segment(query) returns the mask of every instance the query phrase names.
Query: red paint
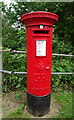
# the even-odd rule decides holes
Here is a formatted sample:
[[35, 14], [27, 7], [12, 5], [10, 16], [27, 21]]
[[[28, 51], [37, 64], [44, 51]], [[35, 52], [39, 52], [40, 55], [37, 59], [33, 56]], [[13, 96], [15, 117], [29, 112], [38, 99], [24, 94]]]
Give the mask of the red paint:
[[[55, 14], [47, 12], [31, 12], [33, 13], [28, 13], [21, 16], [21, 21], [26, 25], [27, 45], [27, 79], [28, 93], [32, 94], [33, 95], [41, 96], [50, 94], [51, 90], [51, 76], [52, 60], [52, 34], [53, 24], [58, 20], [58, 16]], [[46, 56], [36, 56], [36, 43], [37, 39], [38, 41], [45, 40], [46, 42]], [[40, 30], [40, 25], [43, 25], [43, 28], [41, 29]]]

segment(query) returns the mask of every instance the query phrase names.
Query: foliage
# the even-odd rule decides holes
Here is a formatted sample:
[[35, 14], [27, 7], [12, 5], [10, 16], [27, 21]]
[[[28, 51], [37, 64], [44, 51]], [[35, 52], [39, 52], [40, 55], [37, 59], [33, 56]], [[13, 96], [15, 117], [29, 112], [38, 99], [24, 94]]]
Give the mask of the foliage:
[[20, 107], [22, 109], [24, 109], [24, 104], [21, 104]]
[[18, 92], [16, 94], [16, 100], [21, 100], [21, 94], [22, 93]]
[[[3, 2], [2, 5], [2, 27], [2, 35], [3, 39], [2, 41], [3, 49], [22, 50], [26, 50], [26, 36], [25, 27], [20, 21], [19, 17], [24, 14], [29, 12], [38, 11], [44, 11], [51, 12], [55, 13], [59, 15], [59, 20], [56, 24], [54, 28], [53, 39], [53, 53], [70, 54], [74, 54], [74, 49], [73, 45], [74, 45], [73, 35], [74, 31], [73, 27], [74, 15], [74, 2], [69, 3], [69, 2], [30, 2], [16, 2], [16, 4], [15, 4], [12, 2], [9, 7], [9, 9]], [[7, 53], [3, 53], [3, 69], [11, 71], [21, 71], [23, 72], [27, 70], [26, 67], [26, 55], [22, 54]], [[13, 75], [3, 74], [3, 91], [7, 91], [10, 89], [12, 89], [24, 87], [26, 86], [26, 76], [22, 75]], [[53, 56], [53, 62], [52, 66], [53, 72], [73, 72], [74, 65], [73, 64], [73, 59], [68, 57], [57, 57]], [[54, 87], [65, 84], [66, 82], [66, 84], [71, 86], [74, 85], [73, 78], [74, 80], [74, 76], [72, 75], [53, 75], [52, 78], [52, 86]]]

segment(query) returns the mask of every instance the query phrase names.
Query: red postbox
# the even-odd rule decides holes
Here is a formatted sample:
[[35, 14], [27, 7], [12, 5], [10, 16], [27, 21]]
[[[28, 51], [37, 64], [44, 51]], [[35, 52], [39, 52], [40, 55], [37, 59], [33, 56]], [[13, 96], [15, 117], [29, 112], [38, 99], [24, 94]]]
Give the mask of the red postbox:
[[27, 49], [27, 100], [28, 106], [27, 108], [29, 112], [33, 115], [38, 116], [42, 116], [48, 113], [49, 112], [50, 104], [51, 85], [51, 77], [52, 59], [52, 33], [53, 25], [58, 19], [58, 15], [54, 14], [55, 13], [45, 12], [31, 12], [33, 13], [28, 13], [21, 16], [21, 19], [22, 23], [26, 25], [26, 31], [27, 39], [26, 43]]

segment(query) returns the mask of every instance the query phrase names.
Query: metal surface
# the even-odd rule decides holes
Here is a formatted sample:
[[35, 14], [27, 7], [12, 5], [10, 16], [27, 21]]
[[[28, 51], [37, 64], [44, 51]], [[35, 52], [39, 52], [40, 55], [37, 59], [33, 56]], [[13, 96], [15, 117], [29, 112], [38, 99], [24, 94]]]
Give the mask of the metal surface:
[[[10, 50], [0, 50], [0, 54], [2, 52], [10, 52], [23, 54], [27, 54], [27, 51], [19, 51], [8, 49]], [[74, 57], [74, 55], [62, 54], [60, 54], [52, 53], [53, 56], [65, 56], [70, 57]]]
[[32, 114], [37, 117], [40, 117], [45, 115], [48, 114], [48, 113], [50, 109], [50, 105], [51, 95], [49, 94], [45, 96], [38, 96], [32, 95], [28, 93], [27, 92], [28, 105], [27, 110]]
[[44, 12], [40, 11], [42, 12], [38, 11], [40, 12], [35, 12], [27, 13], [21, 16], [21, 19], [22, 23], [26, 25], [27, 26], [39, 25], [39, 29], [41, 24], [42, 25], [44, 26], [45, 25], [53, 26], [53, 25], [57, 20], [58, 22], [58, 15], [57, 15], [53, 13], [48, 12]]
[[4, 73], [11, 74], [22, 74], [26, 75], [28, 73], [26, 72], [16, 72], [4, 70], [0, 70], [0, 73]]
[[52, 53], [53, 56], [65, 56], [70, 57], [74, 57], [74, 55], [70, 55], [64, 54], [58, 54]]
[[[26, 26], [26, 30], [27, 42], [26, 40], [27, 46], [27, 83], [28, 93], [32, 95], [43, 96], [51, 93], [51, 73], [52, 57], [52, 33], [53, 25], [58, 19], [58, 15], [48, 12], [31, 12], [33, 13], [28, 13], [23, 15], [22, 17], [21, 15], [21, 22], [23, 22]], [[39, 26], [42, 25], [44, 26]], [[44, 52], [43, 50], [44, 47]], [[42, 43], [43, 41], [43, 45]], [[39, 44], [41, 45], [38, 45]]]
[[10, 50], [0, 50], [0, 54], [2, 52], [10, 52], [17, 53], [21, 53], [24, 54], [22, 53], [26, 54], [26, 51], [19, 51], [8, 49]]
[[[27, 72], [16, 72], [4, 70], [0, 70], [0, 73], [4, 73], [11, 74], [22, 74], [27, 75]], [[58, 75], [60, 74], [65, 75], [73, 75], [74, 73], [73, 72], [67, 73], [69, 72], [62, 73], [64, 72], [53, 72], [50, 74], [55, 75], [59, 74]]]
[[52, 75], [58, 75], [56, 74], [61, 75], [74, 75], [74, 73], [73, 72], [67, 73], [69, 72], [62, 73], [64, 72], [52, 72]]

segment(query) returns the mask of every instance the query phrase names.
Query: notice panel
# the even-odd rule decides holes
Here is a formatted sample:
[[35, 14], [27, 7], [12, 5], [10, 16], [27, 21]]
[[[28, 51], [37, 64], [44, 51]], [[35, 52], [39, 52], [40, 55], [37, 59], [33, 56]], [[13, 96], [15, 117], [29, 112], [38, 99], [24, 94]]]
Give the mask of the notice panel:
[[36, 56], [46, 56], [46, 40], [37, 40], [36, 43]]

